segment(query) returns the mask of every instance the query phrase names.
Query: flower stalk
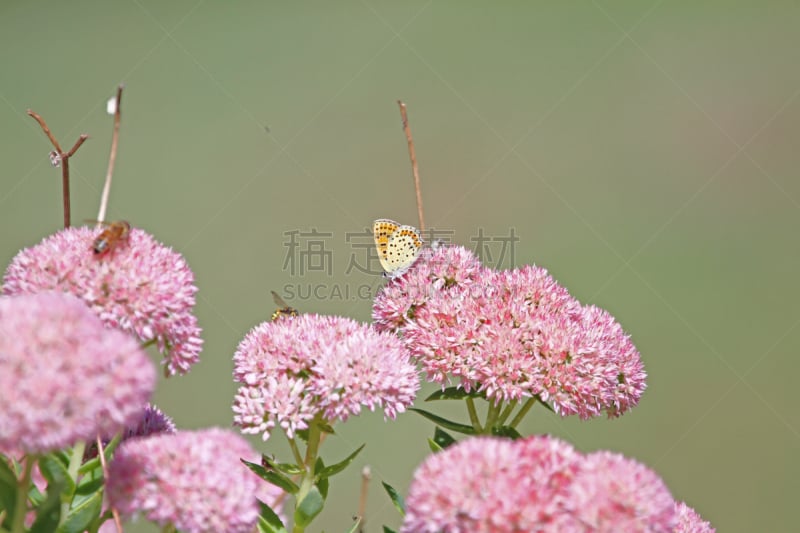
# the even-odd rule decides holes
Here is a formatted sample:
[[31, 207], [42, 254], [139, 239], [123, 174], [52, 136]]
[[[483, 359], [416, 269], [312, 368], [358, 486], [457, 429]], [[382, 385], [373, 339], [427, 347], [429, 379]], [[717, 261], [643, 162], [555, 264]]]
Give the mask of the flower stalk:
[[11, 529], [11, 533], [22, 533], [24, 530], [24, 522], [26, 514], [26, 507], [29, 489], [31, 481], [31, 475], [33, 466], [36, 461], [36, 457], [30, 453], [24, 460], [23, 472], [17, 483], [17, 494], [12, 524]]

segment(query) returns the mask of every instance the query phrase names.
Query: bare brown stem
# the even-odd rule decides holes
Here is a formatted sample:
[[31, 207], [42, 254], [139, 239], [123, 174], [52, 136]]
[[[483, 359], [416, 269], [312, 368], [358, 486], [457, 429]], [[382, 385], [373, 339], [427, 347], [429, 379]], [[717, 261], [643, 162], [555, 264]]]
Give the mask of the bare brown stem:
[[71, 225], [70, 200], [69, 171], [69, 159], [89, 137], [85, 134], [81, 134], [69, 152], [64, 153], [60, 145], [43, 118], [32, 110], [28, 109], [27, 114], [36, 120], [54, 147], [62, 166], [62, 193], [64, 217], [64, 227], [67, 228]]
[[365, 533], [366, 516], [367, 500], [369, 484], [371, 480], [371, 472], [370, 468], [367, 464], [362, 470], [362, 479], [360, 497], [359, 502], [358, 515], [361, 519], [359, 527], [359, 533]]
[[59, 155], [63, 155], [63, 151], [43, 118], [39, 115], [30, 109], [28, 109], [27, 114], [36, 120], [56, 150]]
[[413, 140], [408, 120], [406, 104], [402, 101], [398, 100], [402, 119], [403, 127], [407, 141], [412, 168], [412, 172], [414, 180], [414, 185], [416, 193], [416, 199], [418, 211], [419, 225], [420, 232], [425, 233], [424, 211], [423, 208], [419, 173]]
[[97, 218], [99, 223], [104, 221], [105, 217], [117, 152], [121, 119], [121, 99], [124, 86], [120, 84], [117, 89], [116, 98], [116, 103], [114, 115], [114, 122], [109, 160], [99, 211]]
[[[98, 455], [101, 464], [104, 480], [107, 482], [109, 478], [108, 473], [107, 464], [105, 458], [102, 439], [98, 433], [96, 440], [98, 451]], [[112, 506], [111, 508], [112, 514], [118, 533], [124, 533], [119, 514], [116, 508]]]

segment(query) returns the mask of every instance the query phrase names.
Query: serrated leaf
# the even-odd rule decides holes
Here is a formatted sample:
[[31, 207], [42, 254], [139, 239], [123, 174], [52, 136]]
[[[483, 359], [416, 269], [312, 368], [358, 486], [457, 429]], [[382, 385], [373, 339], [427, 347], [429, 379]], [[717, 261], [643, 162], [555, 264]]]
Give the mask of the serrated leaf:
[[474, 391], [468, 392], [460, 387], [449, 387], [443, 390], [438, 390], [428, 396], [424, 401], [451, 400], [460, 400], [468, 397], [485, 399], [485, 393]]
[[317, 487], [312, 487], [309, 492], [298, 504], [294, 514], [295, 527], [307, 527], [316, 516], [322, 511], [324, 500]]
[[303, 468], [293, 463], [276, 463], [272, 466], [277, 470], [288, 475], [299, 475], [303, 473]]
[[448, 433], [443, 430], [439, 427], [436, 427], [434, 433], [433, 441], [442, 449], [446, 448], [457, 442], [455, 438]]
[[508, 438], [515, 440], [521, 438], [522, 436], [516, 429], [510, 426], [500, 426], [491, 428], [491, 432], [493, 436], [503, 437]]
[[86, 530], [91, 522], [97, 518], [102, 510], [103, 492], [96, 492], [90, 497], [84, 500], [78, 505], [70, 509], [65, 520], [57, 529], [57, 533], [80, 533]]
[[385, 482], [382, 482], [383, 487], [387, 492], [393, 504], [402, 516], [405, 516], [405, 505], [403, 497], [390, 485]]
[[259, 532], [266, 533], [287, 533], [287, 531], [279, 516], [267, 505], [263, 502], [259, 500], [260, 511], [258, 525]]
[[261, 478], [279, 487], [290, 494], [296, 494], [299, 488], [293, 481], [281, 473], [274, 470], [268, 470], [261, 465], [247, 461], [242, 459], [241, 461], [252, 471]]
[[355, 533], [358, 529], [362, 521], [362, 517], [357, 517], [352, 527], [345, 532], [346, 533]]
[[265, 462], [271, 469], [277, 470], [288, 475], [298, 475], [303, 473], [304, 469], [302, 466], [297, 465], [293, 463], [277, 463], [273, 458], [262, 454], [262, 468]]
[[316, 475], [321, 479], [329, 478], [345, 469], [355, 458], [365, 446], [365, 444], [363, 444], [342, 461], [333, 465], [326, 467]]
[[424, 410], [416, 408], [410, 408], [409, 410], [416, 412], [438, 425], [447, 429], [468, 435], [477, 435], [476, 431], [472, 426], [466, 425], [451, 421], [439, 416]]

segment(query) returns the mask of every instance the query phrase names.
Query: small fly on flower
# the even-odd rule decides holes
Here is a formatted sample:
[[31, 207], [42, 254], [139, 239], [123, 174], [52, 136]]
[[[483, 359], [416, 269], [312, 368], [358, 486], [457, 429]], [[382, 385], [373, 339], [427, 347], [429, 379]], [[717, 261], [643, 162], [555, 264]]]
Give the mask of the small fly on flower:
[[105, 222], [100, 222], [104, 227], [103, 231], [99, 234], [93, 242], [92, 248], [95, 255], [100, 256], [107, 254], [111, 249], [119, 244], [123, 240], [127, 239], [130, 229], [130, 224], [126, 221], [121, 220], [107, 223]]
[[271, 319], [273, 322], [283, 318], [293, 317], [299, 314], [297, 310], [289, 306], [275, 291], [271, 291], [272, 296], [275, 303], [279, 308], [274, 311], [271, 317]]

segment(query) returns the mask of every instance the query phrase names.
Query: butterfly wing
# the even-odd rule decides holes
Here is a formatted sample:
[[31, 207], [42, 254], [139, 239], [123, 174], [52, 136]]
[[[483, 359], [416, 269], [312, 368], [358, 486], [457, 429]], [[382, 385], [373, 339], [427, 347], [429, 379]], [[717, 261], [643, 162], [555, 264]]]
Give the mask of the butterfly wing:
[[374, 221], [373, 226], [373, 235], [378, 254], [379, 260], [383, 269], [388, 272], [391, 268], [388, 258], [388, 245], [390, 238], [401, 225], [389, 219], [379, 219]]

